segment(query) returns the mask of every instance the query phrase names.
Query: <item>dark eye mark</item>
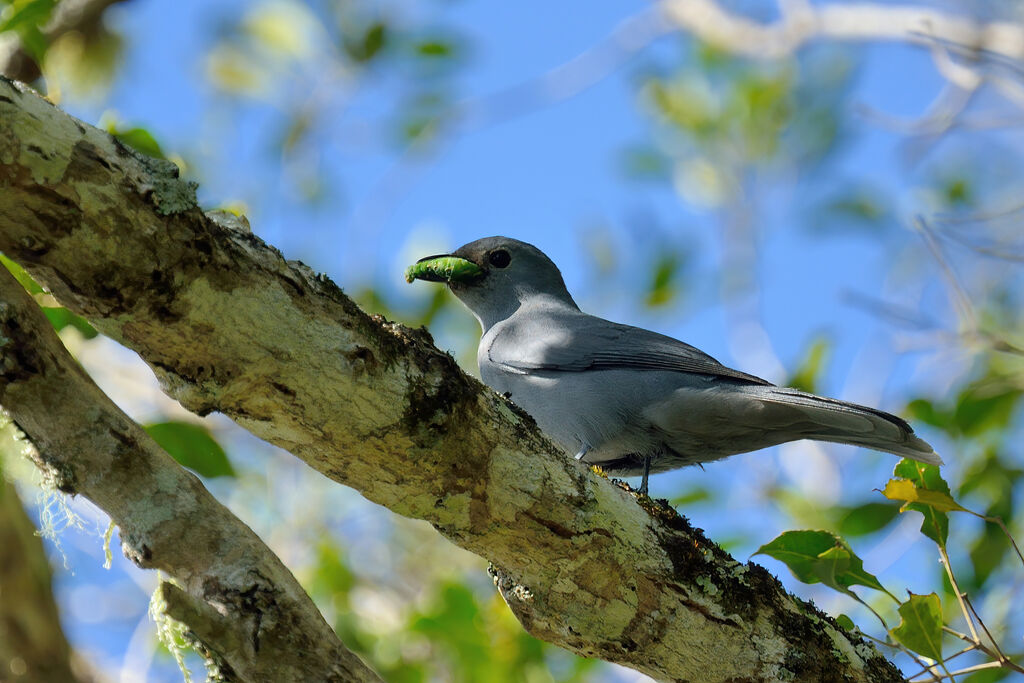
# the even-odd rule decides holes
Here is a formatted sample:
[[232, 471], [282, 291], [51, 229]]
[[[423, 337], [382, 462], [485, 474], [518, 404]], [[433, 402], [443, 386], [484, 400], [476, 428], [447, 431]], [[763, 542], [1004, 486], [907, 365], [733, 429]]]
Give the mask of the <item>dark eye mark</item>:
[[497, 268], [504, 268], [508, 266], [511, 260], [511, 257], [507, 251], [503, 249], [493, 251], [489, 254], [488, 259], [490, 264]]

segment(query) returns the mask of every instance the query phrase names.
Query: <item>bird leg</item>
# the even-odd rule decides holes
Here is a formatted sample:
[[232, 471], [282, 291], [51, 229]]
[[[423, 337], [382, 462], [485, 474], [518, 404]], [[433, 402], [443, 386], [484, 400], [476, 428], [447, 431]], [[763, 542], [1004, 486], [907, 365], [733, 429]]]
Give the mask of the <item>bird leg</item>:
[[650, 472], [651, 462], [652, 459], [650, 455], [645, 455], [643, 458], [643, 469], [642, 482], [637, 494], [647, 496], [648, 494], [648, 480]]

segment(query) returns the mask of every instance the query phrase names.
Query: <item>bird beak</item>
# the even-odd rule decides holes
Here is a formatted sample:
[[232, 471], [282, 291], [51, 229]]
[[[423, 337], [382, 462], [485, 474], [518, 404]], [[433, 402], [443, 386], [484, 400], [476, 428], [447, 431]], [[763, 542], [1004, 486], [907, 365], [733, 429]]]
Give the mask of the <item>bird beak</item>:
[[422, 258], [405, 270], [405, 280], [410, 283], [417, 279], [435, 282], [458, 283], [468, 283], [474, 281], [484, 274], [483, 269], [473, 262], [463, 258], [451, 255], [436, 255]]

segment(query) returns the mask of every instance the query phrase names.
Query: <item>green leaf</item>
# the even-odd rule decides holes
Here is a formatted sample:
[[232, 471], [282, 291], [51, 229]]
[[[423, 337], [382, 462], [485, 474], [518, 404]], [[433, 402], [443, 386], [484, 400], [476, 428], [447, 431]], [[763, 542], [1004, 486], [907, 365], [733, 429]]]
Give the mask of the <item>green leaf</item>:
[[956, 425], [965, 436], [975, 436], [990, 429], [1003, 429], [1008, 425], [1022, 392], [1017, 387], [1006, 387], [994, 392], [990, 387], [979, 386], [968, 389], [959, 396], [953, 416]]
[[434, 58], [447, 58], [454, 54], [454, 46], [449, 42], [437, 39], [427, 40], [418, 43], [415, 47], [416, 53], [422, 56]]
[[888, 503], [873, 502], [846, 509], [846, 513], [838, 519], [838, 531], [843, 536], [857, 536], [869, 534], [882, 529], [899, 514], [900, 506]]
[[791, 377], [787, 380], [786, 385], [811, 393], [816, 393], [818, 389], [818, 381], [831, 348], [831, 343], [829, 339], [823, 336], [818, 336], [813, 341], [800, 365]]
[[15, 2], [9, 3], [11, 11], [6, 14], [6, 18], [0, 22], [0, 32], [12, 30], [20, 31], [29, 27], [37, 28], [47, 22], [51, 13], [56, 4], [56, 0], [30, 0], [26, 2]]
[[354, 61], [362, 63], [368, 62], [378, 55], [386, 45], [389, 39], [389, 31], [387, 25], [381, 22], [375, 22], [368, 26], [362, 34], [354, 37], [346, 37], [343, 42], [344, 49]]
[[901, 617], [901, 623], [891, 631], [892, 636], [899, 642], [914, 652], [934, 660], [942, 660], [941, 638], [942, 634], [942, 616], [941, 603], [937, 594], [917, 595], [911, 593], [909, 599], [901, 605], [898, 610]]
[[673, 249], [662, 249], [656, 258], [645, 301], [646, 305], [653, 308], [668, 304], [674, 299], [677, 292], [679, 275], [682, 268], [685, 264], [684, 255]]
[[65, 308], [61, 307], [42, 307], [42, 311], [48, 319], [55, 330], [59, 331], [69, 326], [73, 327], [81, 333], [85, 339], [92, 339], [98, 335], [97, 330], [91, 326], [88, 321]]
[[[70, 325], [79, 330], [87, 340], [96, 337], [98, 332], [83, 318], [62, 307], [52, 307], [42, 306], [43, 312], [57, 332]], [[44, 289], [19, 265], [0, 253], [0, 262], [30, 294], [34, 295], [46, 293]]]
[[852, 631], [858, 629], [853, 621], [847, 614], [841, 614], [836, 617], [836, 622], [843, 628], [848, 631]]
[[202, 426], [190, 423], [173, 421], [144, 425], [146, 432], [179, 463], [204, 477], [235, 476], [235, 472], [224, 450], [214, 439], [207, 429]]
[[140, 127], [125, 129], [118, 129], [112, 126], [109, 132], [126, 145], [147, 156], [163, 159], [166, 158], [159, 144], [153, 135], [147, 130]]
[[807, 584], [822, 583], [843, 593], [850, 593], [849, 586], [860, 585], [886, 592], [876, 577], [865, 570], [861, 560], [841, 537], [825, 530], [800, 530], [785, 532], [767, 544], [761, 546], [755, 553], [768, 555], [786, 564], [797, 579]]
[[923, 399], [917, 399], [910, 402], [907, 406], [907, 411], [913, 420], [926, 423], [930, 425], [941, 429], [948, 430], [952, 418], [939, 409], [930, 401]]
[[15, 278], [29, 293], [34, 295], [44, 293], [44, 289], [19, 265], [2, 254], [0, 254], [0, 261]]
[[710, 501], [713, 497], [712, 492], [702, 486], [695, 486], [687, 490], [676, 495], [669, 499], [669, 504], [674, 507], [681, 506]]
[[916, 510], [924, 515], [921, 532], [941, 547], [945, 547], [948, 536], [948, 517], [946, 513], [951, 510], [965, 510], [951, 497], [948, 485], [942, 478], [938, 466], [922, 463], [908, 459], [902, 459], [896, 466], [894, 470], [895, 479], [889, 481], [882, 493], [889, 499], [906, 501], [899, 511]]

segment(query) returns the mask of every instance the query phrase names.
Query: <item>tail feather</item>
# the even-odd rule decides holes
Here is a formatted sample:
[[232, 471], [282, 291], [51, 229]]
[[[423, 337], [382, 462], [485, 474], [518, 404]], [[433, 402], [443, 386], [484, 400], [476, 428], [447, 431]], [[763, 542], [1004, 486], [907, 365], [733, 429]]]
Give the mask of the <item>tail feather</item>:
[[939, 465], [943, 464], [940, 457], [929, 444], [915, 435], [910, 425], [899, 417], [880, 410], [843, 401], [818, 396], [790, 388], [772, 387], [757, 387], [752, 389], [765, 402], [799, 408], [805, 421], [800, 430], [800, 438], [862, 446], [930, 464]]

